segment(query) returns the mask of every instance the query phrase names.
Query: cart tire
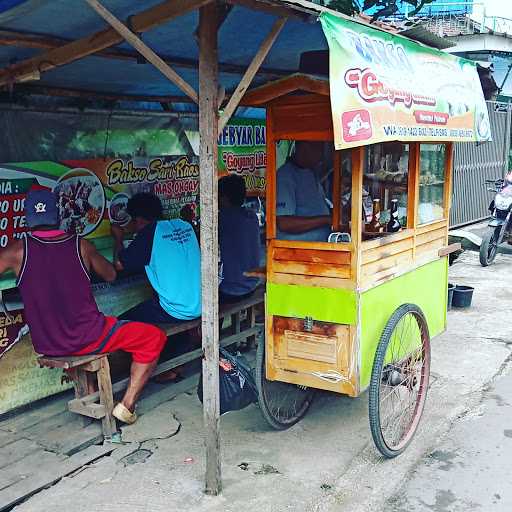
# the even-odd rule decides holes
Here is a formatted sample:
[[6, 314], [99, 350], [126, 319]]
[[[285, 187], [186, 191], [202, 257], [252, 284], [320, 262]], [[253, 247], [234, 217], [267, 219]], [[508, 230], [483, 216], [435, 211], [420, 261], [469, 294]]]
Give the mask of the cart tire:
[[284, 430], [292, 426], [305, 416], [313, 400], [315, 390], [313, 389], [277, 381], [270, 381], [266, 379], [265, 358], [265, 341], [261, 340], [258, 345], [256, 357], [256, 380], [258, 391], [258, 400], [260, 408], [265, 419], [275, 430]]
[[499, 239], [501, 232], [501, 227], [498, 227], [493, 230], [487, 232], [482, 240], [479, 253], [479, 257], [481, 265], [485, 267], [491, 265], [494, 261], [498, 252]]
[[[403, 304], [393, 313], [381, 335], [374, 361], [369, 392], [369, 417], [371, 433], [377, 448], [384, 457], [392, 458], [402, 453], [410, 443], [417, 429], [424, 407], [429, 383], [430, 369], [430, 339], [427, 322], [423, 313], [418, 306], [411, 304]], [[390, 407], [391, 411], [389, 417], [385, 414]]]

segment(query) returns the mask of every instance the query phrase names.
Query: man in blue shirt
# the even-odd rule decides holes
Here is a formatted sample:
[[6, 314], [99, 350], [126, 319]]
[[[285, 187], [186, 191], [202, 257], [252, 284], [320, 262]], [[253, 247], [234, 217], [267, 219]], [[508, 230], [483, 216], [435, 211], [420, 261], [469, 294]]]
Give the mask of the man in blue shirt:
[[246, 188], [244, 179], [240, 176], [232, 174], [219, 179], [219, 241], [222, 265], [222, 278], [219, 290], [219, 302], [224, 303], [235, 302], [244, 298], [251, 294], [259, 284], [259, 279], [245, 276], [244, 272], [258, 267], [260, 260], [260, 235], [258, 218], [255, 213], [243, 207], [246, 195]]
[[277, 203], [276, 207], [277, 225], [277, 239], [315, 241], [327, 241], [331, 230], [331, 215], [323, 189], [315, 172], [316, 167], [323, 157], [323, 143], [316, 142], [296, 141], [294, 155], [277, 171]]
[[117, 226], [112, 225], [112, 233], [115, 243], [114, 253], [115, 265], [118, 270], [137, 271], [144, 270], [156, 294], [152, 299], [142, 303], [123, 314], [120, 318], [155, 323], [165, 323], [190, 320], [201, 316], [200, 254], [198, 241], [191, 225], [180, 219], [162, 220], [162, 206], [159, 198], [152, 194], [140, 193], [135, 195], [128, 201], [127, 210], [131, 217], [136, 236], [127, 248], [123, 247], [124, 230]]

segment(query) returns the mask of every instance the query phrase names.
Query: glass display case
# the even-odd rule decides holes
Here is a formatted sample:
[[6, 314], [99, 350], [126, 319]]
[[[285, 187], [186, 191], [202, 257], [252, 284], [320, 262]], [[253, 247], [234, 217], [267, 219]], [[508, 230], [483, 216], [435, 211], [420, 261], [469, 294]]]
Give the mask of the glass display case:
[[[398, 142], [391, 142], [371, 145], [365, 148], [365, 153], [363, 183], [363, 239], [368, 239], [383, 236], [387, 233], [396, 231], [407, 225], [408, 182], [409, 170], [409, 145]], [[394, 216], [398, 219], [399, 225], [395, 222], [392, 228], [390, 223], [392, 210], [396, 210]]]
[[419, 194], [418, 217], [418, 224], [424, 224], [440, 220], [444, 218], [444, 200], [446, 147], [445, 144], [420, 144]]

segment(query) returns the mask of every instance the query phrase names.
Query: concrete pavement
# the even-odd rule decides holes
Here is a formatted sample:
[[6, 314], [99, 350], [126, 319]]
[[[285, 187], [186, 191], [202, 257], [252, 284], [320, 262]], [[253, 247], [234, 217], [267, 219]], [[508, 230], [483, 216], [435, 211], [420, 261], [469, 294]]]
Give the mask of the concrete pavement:
[[[276, 432], [268, 429], [256, 406], [221, 417], [224, 493], [219, 497], [203, 496], [203, 462], [202, 413], [192, 381], [187, 392], [150, 410], [144, 409], [139, 424], [125, 429], [124, 439], [132, 441], [15, 508], [16, 512], [32, 512], [59, 509], [79, 512], [150, 511], [274, 512], [289, 511], [417, 511], [453, 512], [470, 509], [468, 504], [480, 505], [481, 511], [496, 510], [486, 506], [510, 499], [505, 485], [493, 485], [489, 497], [465, 495], [470, 490], [468, 471], [476, 478], [488, 465], [495, 473], [488, 476], [490, 484], [500, 473], [512, 475], [512, 463], [502, 450], [506, 442], [512, 442], [503, 419], [511, 402], [507, 372], [511, 351], [512, 330], [507, 314], [512, 298], [512, 258], [502, 254], [491, 268], [481, 268], [476, 253], [465, 252], [450, 269], [450, 281], [475, 286], [474, 306], [468, 310], [450, 312], [448, 331], [435, 339], [432, 345], [432, 377], [426, 409], [416, 438], [403, 455], [391, 461], [383, 460], [373, 446], [368, 426], [367, 394], [357, 399], [325, 393], [320, 395], [305, 419], [288, 431]], [[488, 439], [480, 449], [474, 448], [482, 436]], [[476, 464], [468, 464], [476, 454]], [[448, 473], [455, 483], [448, 483]]]

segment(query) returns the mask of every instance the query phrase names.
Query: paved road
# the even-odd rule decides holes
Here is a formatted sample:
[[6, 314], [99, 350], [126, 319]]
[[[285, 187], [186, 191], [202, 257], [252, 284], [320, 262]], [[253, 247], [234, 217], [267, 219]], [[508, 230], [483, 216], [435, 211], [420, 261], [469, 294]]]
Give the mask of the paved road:
[[470, 511], [493, 512], [512, 512], [512, 373], [508, 371], [487, 388], [481, 398], [467, 414], [458, 420], [437, 447], [421, 460], [407, 482], [390, 498], [381, 510], [388, 512], [463, 512]]

